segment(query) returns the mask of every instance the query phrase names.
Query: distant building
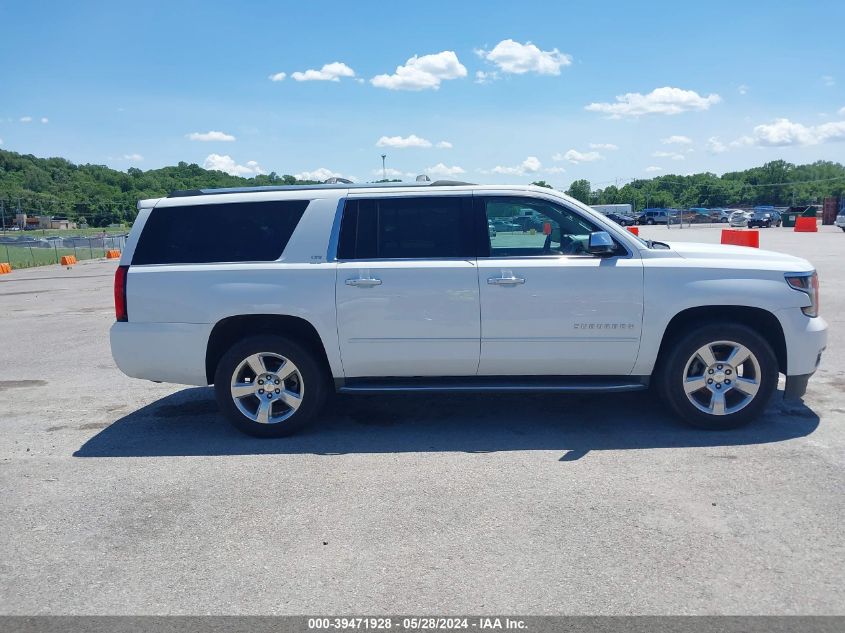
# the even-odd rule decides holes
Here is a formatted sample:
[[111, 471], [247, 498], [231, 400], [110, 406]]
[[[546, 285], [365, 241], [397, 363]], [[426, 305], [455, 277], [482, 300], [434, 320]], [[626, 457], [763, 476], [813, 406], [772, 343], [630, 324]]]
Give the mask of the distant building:
[[38, 228], [47, 229], [67, 230], [76, 228], [76, 224], [65, 217], [61, 216], [49, 216], [43, 215], [41, 216], [37, 216], [38, 224]]

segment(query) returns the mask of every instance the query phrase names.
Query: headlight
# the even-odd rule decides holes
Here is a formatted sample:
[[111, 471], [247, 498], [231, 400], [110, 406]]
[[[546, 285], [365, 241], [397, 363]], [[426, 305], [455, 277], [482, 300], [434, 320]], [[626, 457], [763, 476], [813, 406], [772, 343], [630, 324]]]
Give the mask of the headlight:
[[794, 289], [804, 293], [810, 298], [811, 306], [801, 308], [803, 313], [810, 317], [817, 317], [819, 313], [819, 303], [820, 297], [819, 284], [817, 272], [814, 271], [810, 273], [787, 273], [785, 276], [787, 283]]

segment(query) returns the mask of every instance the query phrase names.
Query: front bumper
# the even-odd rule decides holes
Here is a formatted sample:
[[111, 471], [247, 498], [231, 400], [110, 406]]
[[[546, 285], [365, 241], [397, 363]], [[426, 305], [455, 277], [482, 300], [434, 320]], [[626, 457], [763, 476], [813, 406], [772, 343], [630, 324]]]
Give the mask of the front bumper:
[[784, 394], [784, 399], [800, 399], [806, 392], [809, 379], [815, 372], [820, 363], [822, 356], [827, 344], [827, 324], [822, 317], [808, 317], [794, 307], [777, 313], [782, 326], [786, 344], [787, 354], [786, 383]]
[[786, 400], [798, 400], [802, 399], [806, 392], [809, 380], [812, 377], [813, 373], [801, 375], [787, 376], [783, 399]]

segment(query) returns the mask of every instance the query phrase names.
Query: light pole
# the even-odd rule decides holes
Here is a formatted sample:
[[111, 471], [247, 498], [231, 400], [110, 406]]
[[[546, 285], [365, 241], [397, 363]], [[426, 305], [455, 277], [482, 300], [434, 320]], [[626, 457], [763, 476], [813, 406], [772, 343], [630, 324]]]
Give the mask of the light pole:
[[386, 173], [385, 160], [387, 155], [385, 154], [381, 154], [381, 156], [383, 167], [383, 180], [387, 180], [386, 177]]

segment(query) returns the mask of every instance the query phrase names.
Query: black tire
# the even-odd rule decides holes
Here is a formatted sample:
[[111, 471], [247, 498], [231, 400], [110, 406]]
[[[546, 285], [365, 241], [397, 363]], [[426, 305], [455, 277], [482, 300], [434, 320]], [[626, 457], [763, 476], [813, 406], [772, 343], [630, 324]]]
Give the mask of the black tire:
[[[690, 332], [669, 343], [656, 371], [656, 379], [658, 391], [672, 412], [691, 425], [704, 429], [721, 430], [743, 426], [761, 414], [776, 388], [778, 379], [778, 365], [774, 352], [766, 340], [747, 326], [723, 322], [693, 328]], [[746, 374], [759, 382], [756, 393], [747, 404], [733, 412], [717, 415], [703, 411], [692, 403], [690, 399], [706, 402], [710, 397], [711, 387], [706, 386], [689, 398], [683, 386], [687, 378], [687, 364], [691, 362], [691, 367], [704, 367], [704, 363], [691, 360], [699, 349], [709, 344], [721, 341], [729, 341], [743, 346], [749, 350], [759, 365], [759, 376], [753, 376], [753, 371]], [[744, 392], [726, 386], [722, 399], [728, 400], [728, 391], [732, 392], [731, 401], [740, 404], [739, 398], [745, 398]], [[726, 378], [720, 371], [714, 374], [718, 384]], [[710, 381], [708, 369], [703, 368], [701, 377]], [[727, 347], [714, 346], [715, 351], [727, 350]], [[736, 384], [737, 369], [733, 369], [732, 375]], [[743, 376], [747, 370], [750, 365], [743, 365]], [[721, 359], [716, 355], [717, 362]]]
[[[313, 353], [294, 341], [276, 335], [258, 335], [237, 341], [222, 357], [215, 371], [215, 392], [219, 407], [231, 423], [242, 432], [258, 437], [283, 437], [297, 432], [310, 422], [320, 410], [327, 398], [327, 375]], [[267, 372], [273, 372], [272, 364], [278, 362], [281, 366], [274, 369], [281, 373], [284, 368], [277, 356], [292, 362], [298, 372], [287, 379], [282, 379], [281, 388], [289, 393], [302, 394], [296, 410], [281, 401], [273, 400], [269, 406], [270, 414], [281, 418], [293, 411], [290, 415], [281, 421], [270, 423], [261, 423], [245, 415], [239, 408], [232, 393], [231, 386], [235, 373], [248, 358], [257, 354], [264, 354], [261, 361], [271, 368]], [[244, 396], [240, 401], [242, 406], [248, 409], [254, 404], [257, 411], [263, 402], [257, 394]], [[239, 371], [246, 371], [248, 376], [241, 380], [249, 382], [249, 374], [255, 374], [245, 367]], [[279, 398], [285, 396], [270, 394], [269, 398]], [[252, 380], [257, 383], [259, 376], [254, 375]]]
[[655, 220], [651, 218], [650, 217], [647, 221], [648, 226], [649, 225], [653, 225], [655, 224]]

